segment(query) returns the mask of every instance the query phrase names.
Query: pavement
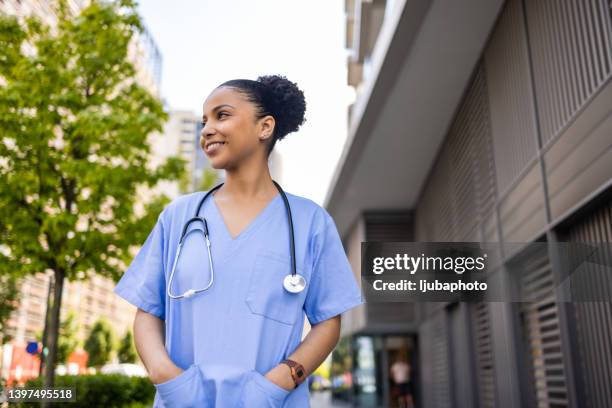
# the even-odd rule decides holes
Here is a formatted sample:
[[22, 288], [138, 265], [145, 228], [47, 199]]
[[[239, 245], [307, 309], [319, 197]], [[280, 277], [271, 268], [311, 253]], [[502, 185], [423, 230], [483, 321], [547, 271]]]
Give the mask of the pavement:
[[318, 392], [312, 391], [310, 394], [311, 398], [310, 399], [311, 408], [350, 408], [354, 405], [343, 402], [332, 401], [330, 391], [324, 391]]

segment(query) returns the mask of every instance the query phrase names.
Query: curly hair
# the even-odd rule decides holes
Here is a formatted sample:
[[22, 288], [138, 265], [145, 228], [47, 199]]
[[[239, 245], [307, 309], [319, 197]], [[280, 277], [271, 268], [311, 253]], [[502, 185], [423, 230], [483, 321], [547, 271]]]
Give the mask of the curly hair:
[[282, 140], [287, 134], [297, 131], [305, 121], [306, 101], [303, 93], [296, 84], [290, 81], [285, 76], [275, 75], [259, 76], [256, 81], [245, 79], [238, 79], [227, 81], [216, 87], [232, 87], [242, 93], [251, 102], [256, 106], [256, 118], [259, 119], [269, 115], [273, 116], [275, 120], [275, 125], [272, 137], [272, 141], [269, 145], [267, 154], [270, 154], [278, 140]]

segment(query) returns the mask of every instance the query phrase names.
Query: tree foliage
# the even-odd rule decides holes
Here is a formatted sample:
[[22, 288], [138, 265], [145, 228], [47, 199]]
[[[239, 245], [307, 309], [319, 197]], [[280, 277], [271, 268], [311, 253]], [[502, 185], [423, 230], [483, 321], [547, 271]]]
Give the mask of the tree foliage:
[[111, 326], [105, 319], [100, 319], [95, 323], [90, 332], [88, 337], [85, 342], [84, 348], [88, 355], [88, 366], [93, 367], [100, 367], [109, 361], [112, 353], [115, 348], [115, 336]]
[[2, 131], [0, 146], [0, 241], [9, 251], [0, 251], [0, 271], [9, 267], [22, 274], [61, 269], [69, 280], [94, 272], [118, 279], [131, 257], [128, 247], [143, 242], [167, 200], [161, 198], [150, 203], [142, 215], [134, 211], [138, 186], [154, 187], [158, 181], [178, 178], [185, 162], [173, 157], [155, 170], [148, 167], [150, 147], [146, 137], [152, 132], [161, 131], [166, 115], [159, 100], [134, 80], [135, 68], [128, 58], [128, 51], [134, 32], [141, 28], [131, 2], [93, 2], [76, 17], [70, 17], [63, 2], [59, 2], [57, 27], [51, 29], [32, 17], [22, 23], [13, 17], [0, 15], [0, 119]]
[[135, 363], [138, 357], [135, 346], [133, 340], [133, 336], [131, 330], [128, 330], [122, 339], [119, 346], [118, 353], [118, 358], [120, 363]]
[[12, 336], [7, 331], [7, 324], [11, 314], [16, 309], [19, 296], [18, 283], [16, 276], [9, 271], [0, 274], [0, 345], [10, 342], [12, 340]]
[[69, 357], [72, 352], [75, 351], [79, 344], [77, 336], [79, 328], [75, 312], [71, 310], [66, 316], [65, 320], [60, 324], [58, 341], [57, 362], [60, 363], [66, 364]]
[[143, 29], [132, 0], [107, 1], [93, 0], [76, 16], [71, 15], [66, 0], [58, 0], [55, 4], [56, 23], [51, 27], [32, 17], [22, 19], [0, 14], [0, 183], [0, 272], [22, 276], [50, 270], [54, 273], [55, 286], [48, 330], [49, 355], [45, 370], [48, 386], [52, 385], [59, 324], [59, 314], [64, 280], [84, 279], [94, 273], [118, 279], [132, 258], [131, 247], [141, 244], [149, 233], [168, 198], [161, 195], [150, 200], [141, 211], [137, 211], [140, 187], [153, 187], [161, 180], [176, 180], [184, 170], [185, 161], [172, 157], [155, 169], [150, 166], [150, 146], [147, 135], [161, 130], [167, 116], [159, 100], [136, 80], [136, 70], [130, 57], [136, 53], [134, 35]]

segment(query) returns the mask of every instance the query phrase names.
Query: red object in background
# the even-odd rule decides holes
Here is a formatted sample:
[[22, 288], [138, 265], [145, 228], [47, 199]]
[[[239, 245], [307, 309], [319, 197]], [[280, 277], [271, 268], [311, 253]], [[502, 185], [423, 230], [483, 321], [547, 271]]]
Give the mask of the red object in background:
[[11, 386], [16, 384], [23, 385], [28, 379], [37, 378], [39, 373], [40, 360], [38, 355], [29, 354], [26, 350], [27, 345], [21, 344], [22, 345], [13, 344], [12, 351], [11, 361], [8, 380], [7, 381], [7, 385]]
[[[39, 355], [34, 355], [27, 353], [26, 349], [27, 345], [23, 344], [13, 344], [9, 374], [7, 381], [7, 386], [19, 385], [23, 385], [27, 380], [39, 377], [39, 370], [40, 362]], [[71, 374], [71, 366], [78, 365], [78, 374], [87, 374], [87, 367], [88, 353], [82, 350], [78, 350], [70, 354], [67, 363], [67, 374]]]
[[71, 353], [67, 361], [67, 365], [76, 364], [78, 365], [78, 374], [87, 374], [87, 369], [88, 353], [83, 350], [78, 350]]

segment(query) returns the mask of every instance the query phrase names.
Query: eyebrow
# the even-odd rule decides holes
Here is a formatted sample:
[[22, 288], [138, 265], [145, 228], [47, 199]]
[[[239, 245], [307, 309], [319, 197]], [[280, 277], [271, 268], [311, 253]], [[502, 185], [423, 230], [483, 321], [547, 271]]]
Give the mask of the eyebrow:
[[[212, 111], [213, 113], [220, 109], [224, 107], [229, 107], [235, 109], [235, 107], [231, 105], [227, 104], [221, 104], [212, 109]], [[203, 115], [203, 119], [205, 116], [206, 115]]]

